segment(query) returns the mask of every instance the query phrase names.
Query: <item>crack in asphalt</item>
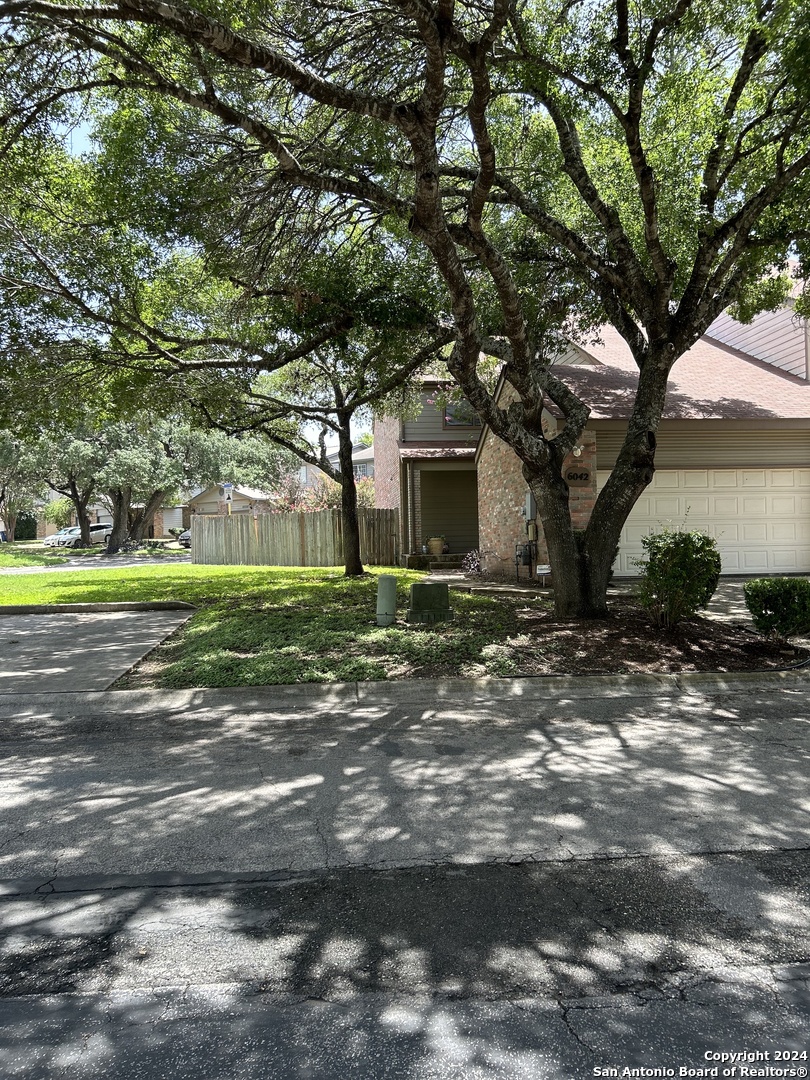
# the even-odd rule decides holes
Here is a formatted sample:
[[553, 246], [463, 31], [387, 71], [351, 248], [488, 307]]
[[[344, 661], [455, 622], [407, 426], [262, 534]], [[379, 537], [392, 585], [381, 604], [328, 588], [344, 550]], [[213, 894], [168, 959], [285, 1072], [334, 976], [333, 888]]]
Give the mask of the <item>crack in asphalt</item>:
[[592, 1054], [596, 1054], [596, 1049], [584, 1040], [570, 1021], [569, 1013], [574, 1007], [560, 1000], [559, 1005], [563, 1024], [577, 1043]]
[[[54, 869], [49, 876], [35, 885], [16, 886], [19, 879], [0, 879], [0, 903], [22, 896], [43, 893], [49, 885], [48, 893], [114, 892], [135, 889], [190, 889], [222, 885], [271, 884], [288, 880], [294, 882], [301, 877], [311, 877], [322, 873], [365, 870], [381, 873], [409, 870], [451, 868], [470, 866], [503, 866], [573, 864], [649, 861], [653, 863], [674, 858], [692, 858], [753, 855], [757, 857], [776, 853], [795, 854], [810, 851], [810, 845], [784, 846], [726, 848], [711, 848], [696, 850], [674, 850], [670, 852], [620, 852], [612, 851], [583, 853], [567, 850], [567, 855], [552, 857], [539, 853], [517, 853], [484, 857], [471, 862], [466, 856], [450, 853], [436, 859], [391, 861], [386, 860], [358, 863], [327, 863], [321, 867], [295, 869], [295, 861], [277, 868], [223, 876], [216, 874], [170, 874], [175, 880], [161, 881], [157, 875], [132, 875], [131, 880], [123, 881], [125, 874], [89, 875], [87, 880], [68, 888], [59, 887], [60, 880]], [[329, 849], [320, 819], [316, 819], [316, 831], [329, 858]], [[65, 880], [81, 880], [82, 875], [68, 875]]]
[[331, 862], [331, 858], [328, 840], [319, 817], [315, 817], [314, 820], [315, 831], [321, 843], [324, 854], [324, 868], [328, 870], [333, 869]]

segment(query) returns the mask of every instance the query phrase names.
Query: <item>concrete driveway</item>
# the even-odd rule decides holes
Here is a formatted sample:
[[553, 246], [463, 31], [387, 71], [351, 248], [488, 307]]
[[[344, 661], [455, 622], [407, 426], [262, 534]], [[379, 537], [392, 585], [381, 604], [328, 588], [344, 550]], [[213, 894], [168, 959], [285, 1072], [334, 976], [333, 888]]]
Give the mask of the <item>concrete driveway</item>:
[[184, 623], [193, 612], [188, 608], [181, 610], [130, 610], [12, 614], [0, 613], [0, 694], [28, 694], [47, 691], [103, 691]]

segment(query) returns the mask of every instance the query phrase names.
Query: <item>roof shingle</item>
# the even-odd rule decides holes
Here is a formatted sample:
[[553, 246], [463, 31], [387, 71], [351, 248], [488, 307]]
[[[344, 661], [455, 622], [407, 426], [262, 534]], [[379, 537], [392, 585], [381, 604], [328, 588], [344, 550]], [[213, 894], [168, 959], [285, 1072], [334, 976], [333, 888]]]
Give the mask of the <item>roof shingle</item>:
[[[810, 383], [704, 336], [676, 362], [669, 377], [664, 419], [810, 419]], [[555, 366], [555, 371], [591, 408], [591, 419], [626, 419], [630, 415], [638, 381], [638, 371], [628, 345], [613, 327], [601, 328], [599, 345], [588, 345], [587, 350], [599, 366]]]

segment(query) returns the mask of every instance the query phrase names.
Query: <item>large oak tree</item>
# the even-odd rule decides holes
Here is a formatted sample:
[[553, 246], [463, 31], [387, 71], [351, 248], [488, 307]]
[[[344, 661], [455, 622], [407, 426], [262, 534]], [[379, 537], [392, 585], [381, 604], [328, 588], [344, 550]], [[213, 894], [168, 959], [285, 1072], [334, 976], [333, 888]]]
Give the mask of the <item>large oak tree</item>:
[[[166, 102], [189, 115], [189, 127], [220, 146], [233, 171], [235, 201], [256, 229], [256, 253], [282, 222], [306, 220], [317, 230], [370, 223], [429, 252], [444, 284], [456, 337], [449, 368], [467, 397], [495, 434], [514, 448], [537, 500], [554, 571], [557, 609], [562, 615], [603, 613], [611, 562], [625, 518], [653, 475], [656, 437], [671, 367], [729, 304], [748, 314], [778, 302], [790, 246], [801, 254], [805, 243], [810, 159], [808, 128], [810, 28], [800, 0], [602, 0], [579, 3], [560, 0], [368, 0], [181, 5], [161, 0], [126, 0], [103, 4], [9, 0], [0, 5], [5, 34], [8, 137], [44, 124], [78, 92]], [[623, 448], [583, 535], [572, 529], [561, 465], [588, 421], [588, 407], [556, 376], [552, 362], [562, 335], [607, 319], [625, 338], [639, 367], [638, 388]], [[517, 400], [503, 409], [478, 374], [483, 349], [499, 353]], [[566, 419], [559, 435], [544, 438], [540, 414], [550, 400]]]

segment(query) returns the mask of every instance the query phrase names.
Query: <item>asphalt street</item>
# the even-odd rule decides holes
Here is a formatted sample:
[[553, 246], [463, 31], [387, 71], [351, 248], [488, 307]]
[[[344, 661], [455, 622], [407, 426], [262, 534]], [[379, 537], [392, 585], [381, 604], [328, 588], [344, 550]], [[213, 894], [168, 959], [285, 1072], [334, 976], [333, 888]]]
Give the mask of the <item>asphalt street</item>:
[[[0, 1019], [0, 1070], [10, 1077], [472, 1077], [587, 1077], [604, 1068], [713, 1069], [721, 1076], [802, 1076], [810, 1015], [810, 738], [806, 674], [756, 679], [559, 679], [142, 693], [0, 696]], [[724, 1073], [712, 1053], [760, 1053], [767, 1068], [792, 1068], [795, 1073]]]

